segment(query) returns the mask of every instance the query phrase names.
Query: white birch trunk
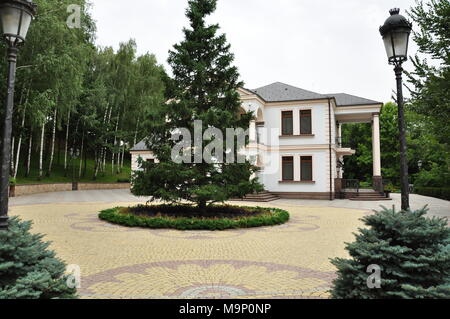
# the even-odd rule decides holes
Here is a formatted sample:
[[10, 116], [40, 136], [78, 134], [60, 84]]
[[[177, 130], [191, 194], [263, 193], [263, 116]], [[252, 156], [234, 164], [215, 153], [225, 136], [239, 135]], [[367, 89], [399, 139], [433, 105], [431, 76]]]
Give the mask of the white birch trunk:
[[84, 143], [84, 134], [83, 134], [81, 146], [80, 155], [79, 159], [80, 157], [79, 173], [79, 178], [81, 178], [82, 170], [83, 159]]
[[21, 129], [19, 133], [19, 138], [17, 148], [17, 153], [15, 162], [14, 175], [13, 173], [14, 180], [17, 176], [18, 168], [19, 164], [21, 147], [22, 139], [22, 132], [24, 128], [25, 120], [25, 110], [24, 110], [22, 118], [21, 127]]
[[39, 163], [39, 180], [41, 180], [43, 175], [43, 151], [44, 145], [45, 127], [45, 121], [42, 125], [41, 134], [40, 148]]
[[28, 154], [27, 167], [26, 176], [28, 177], [30, 175], [31, 157], [32, 147], [33, 133], [31, 130], [30, 135], [28, 150]]
[[113, 148], [112, 155], [112, 166], [111, 170], [113, 175], [114, 173], [114, 167], [115, 155], [115, 151], [114, 149], [116, 145], [117, 141], [117, 134], [119, 122], [120, 117], [120, 113], [117, 118], [115, 129], [114, 138]]
[[52, 140], [50, 157], [50, 161], [47, 175], [50, 176], [52, 169], [54, 153], [55, 145], [56, 126], [57, 118], [57, 108], [55, 105], [54, 117], [53, 121], [52, 136]]
[[14, 153], [15, 145], [15, 136], [13, 136], [12, 139], [11, 149], [10, 158], [10, 173], [13, 173], [14, 171], [14, 157], [15, 151]]
[[67, 164], [68, 146], [68, 138], [69, 134], [70, 120], [70, 111], [69, 109], [67, 120], [66, 136], [65, 141], [65, 147], [64, 164], [64, 170], [67, 170]]

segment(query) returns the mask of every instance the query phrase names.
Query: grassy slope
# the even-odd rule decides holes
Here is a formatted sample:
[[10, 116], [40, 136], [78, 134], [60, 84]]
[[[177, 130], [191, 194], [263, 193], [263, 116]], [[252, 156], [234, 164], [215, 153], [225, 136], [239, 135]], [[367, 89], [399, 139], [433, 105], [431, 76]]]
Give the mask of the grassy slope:
[[[63, 165], [64, 159], [64, 154], [60, 153], [60, 164], [58, 164], [58, 154], [55, 154], [52, 174], [48, 177], [46, 175], [49, 163], [45, 162], [43, 166], [44, 170], [44, 175], [42, 180], [38, 180], [39, 171], [38, 168], [38, 158], [32, 158], [32, 163], [29, 177], [24, 177], [26, 169], [23, 162], [19, 165], [19, 169], [16, 180], [18, 185], [19, 184], [50, 183], [61, 183], [72, 182], [72, 166], [69, 162], [69, 167], [66, 177]], [[120, 179], [130, 179], [131, 170], [130, 159], [124, 159], [124, 166], [120, 174], [112, 174], [111, 169], [111, 158], [107, 158], [106, 168], [105, 173], [99, 172], [96, 180], [93, 179], [94, 173], [94, 159], [87, 159], [87, 166], [85, 175], [83, 176], [84, 162], [83, 160], [82, 173], [81, 178], [78, 178], [79, 167], [80, 163], [79, 159], [74, 160], [73, 165], [75, 167], [74, 171], [75, 181], [84, 182], [92, 182], [105, 183], [116, 182]]]

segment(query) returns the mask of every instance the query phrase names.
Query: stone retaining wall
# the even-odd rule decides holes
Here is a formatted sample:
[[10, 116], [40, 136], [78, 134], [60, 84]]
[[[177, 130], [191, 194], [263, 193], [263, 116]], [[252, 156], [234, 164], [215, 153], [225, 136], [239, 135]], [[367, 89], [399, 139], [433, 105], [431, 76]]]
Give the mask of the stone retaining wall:
[[[72, 191], [72, 183], [57, 183], [53, 184], [30, 184], [16, 185], [15, 190], [11, 192], [14, 197], [34, 194], [54, 192]], [[130, 183], [78, 183], [78, 190], [91, 190], [114, 189], [130, 189]]]

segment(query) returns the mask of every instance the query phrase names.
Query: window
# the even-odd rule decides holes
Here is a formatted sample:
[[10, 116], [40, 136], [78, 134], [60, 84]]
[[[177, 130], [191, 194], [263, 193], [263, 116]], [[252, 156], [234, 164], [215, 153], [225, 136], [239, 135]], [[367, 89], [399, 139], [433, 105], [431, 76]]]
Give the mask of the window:
[[282, 114], [282, 135], [293, 135], [293, 112], [291, 111], [283, 111]]
[[312, 121], [311, 110], [301, 110], [300, 113], [300, 134], [312, 134]]
[[312, 167], [312, 156], [302, 156], [301, 159], [301, 180], [304, 181], [311, 181], [313, 180]]
[[285, 181], [293, 181], [294, 179], [294, 158], [292, 157], [283, 157], [282, 160], [282, 180]]
[[149, 163], [155, 163], [155, 159], [147, 159], [146, 161]]

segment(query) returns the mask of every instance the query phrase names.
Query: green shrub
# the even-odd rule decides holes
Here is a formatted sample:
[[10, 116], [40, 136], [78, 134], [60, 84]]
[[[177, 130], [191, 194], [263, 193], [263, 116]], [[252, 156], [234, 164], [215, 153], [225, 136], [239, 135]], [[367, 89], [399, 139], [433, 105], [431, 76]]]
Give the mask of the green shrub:
[[361, 181], [360, 184], [360, 188], [372, 188], [372, 183], [370, 182], [365, 181]]
[[[394, 298], [450, 298], [450, 229], [447, 225], [447, 219], [428, 218], [424, 216], [428, 210], [424, 209], [413, 212], [397, 212], [393, 210], [385, 209], [362, 219], [368, 228], [360, 229], [355, 242], [346, 245], [346, 249], [350, 253], [351, 259], [336, 258], [331, 261], [337, 268], [337, 277], [334, 281], [331, 293], [333, 298], [371, 299]], [[369, 273], [366, 272], [369, 265], [378, 265], [381, 269], [381, 287], [370, 289], [367, 284]]]
[[395, 187], [393, 184], [389, 184], [385, 186], [384, 185], [384, 190], [387, 191], [394, 193], [399, 192], [399, 188]]
[[128, 178], [119, 178], [118, 180], [117, 178], [117, 183], [130, 183], [130, 179]]
[[65, 269], [65, 264], [55, 257], [55, 253], [48, 249], [49, 243], [41, 240], [43, 236], [30, 233], [31, 226], [31, 222], [23, 222], [16, 218], [9, 219], [9, 231], [0, 231], [0, 299], [39, 299], [62, 298], [75, 298], [76, 291], [66, 284], [68, 278], [64, 275]]
[[450, 188], [429, 187], [415, 187], [415, 193], [419, 194], [420, 195], [433, 197], [442, 199], [446, 200], [450, 200]]
[[[289, 220], [289, 213], [283, 210], [274, 208], [250, 207], [238, 207], [241, 209], [247, 210], [248, 214], [232, 217], [183, 217], [181, 212], [178, 217], [163, 215], [156, 215], [150, 216], [139, 213], [139, 209], [144, 206], [129, 208], [118, 207], [101, 211], [99, 215], [100, 219], [116, 224], [132, 227], [140, 227], [158, 229], [198, 230], [219, 230], [267, 226], [283, 224]], [[169, 207], [176, 211], [187, 206], [176, 206], [162, 205], [160, 206], [153, 206], [153, 209], [159, 207], [164, 211]], [[232, 207], [237, 209], [237, 206], [214, 206], [219, 210]], [[133, 209], [138, 209], [138, 213], [133, 213]]]

